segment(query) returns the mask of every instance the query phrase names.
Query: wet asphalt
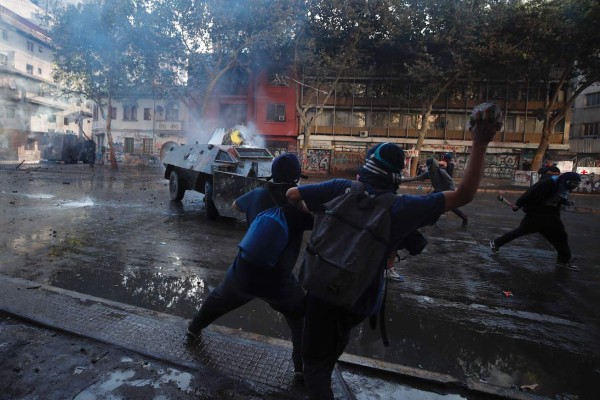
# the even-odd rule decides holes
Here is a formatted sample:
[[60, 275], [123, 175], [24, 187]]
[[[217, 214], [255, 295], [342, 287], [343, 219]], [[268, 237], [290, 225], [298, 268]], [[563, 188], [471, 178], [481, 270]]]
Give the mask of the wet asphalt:
[[[441, 217], [437, 224], [423, 229], [430, 242], [423, 254], [398, 262], [397, 269], [405, 281], [389, 283], [386, 318], [391, 347], [383, 347], [379, 334], [365, 325], [356, 329], [347, 353], [420, 370], [448, 374], [460, 380], [476, 381], [503, 388], [512, 388], [551, 398], [594, 398], [600, 370], [600, 279], [600, 250], [597, 245], [600, 228], [600, 195], [574, 195], [576, 206], [563, 214], [576, 264], [582, 269], [579, 273], [554, 268], [555, 252], [538, 234], [522, 238], [502, 248], [499, 255], [491, 254], [487, 241], [517, 226], [522, 216], [496, 200], [499, 191], [513, 201], [524, 189], [505, 181], [485, 180], [474, 202], [462, 208], [470, 217], [469, 227], [461, 228], [459, 219], [451, 213]], [[189, 191], [181, 204], [171, 203], [161, 167], [123, 168], [113, 172], [107, 166], [63, 165], [0, 166], [2, 232], [0, 273], [188, 319], [212, 287], [219, 283], [237, 248], [246, 224], [235, 220], [207, 221], [201, 195]], [[289, 337], [281, 317], [259, 302], [254, 302], [216, 321], [218, 325], [281, 339]], [[404, 193], [424, 194], [429, 187], [421, 184], [402, 187]]]

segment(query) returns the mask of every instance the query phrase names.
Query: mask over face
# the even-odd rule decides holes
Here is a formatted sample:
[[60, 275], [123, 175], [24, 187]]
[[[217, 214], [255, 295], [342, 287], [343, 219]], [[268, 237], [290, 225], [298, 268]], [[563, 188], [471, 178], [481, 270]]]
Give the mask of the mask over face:
[[553, 176], [552, 179], [558, 182], [558, 193], [561, 198], [567, 199], [569, 193], [575, 189], [580, 185], [581, 181], [579, 174], [573, 172], [569, 172], [563, 174], [559, 176]]

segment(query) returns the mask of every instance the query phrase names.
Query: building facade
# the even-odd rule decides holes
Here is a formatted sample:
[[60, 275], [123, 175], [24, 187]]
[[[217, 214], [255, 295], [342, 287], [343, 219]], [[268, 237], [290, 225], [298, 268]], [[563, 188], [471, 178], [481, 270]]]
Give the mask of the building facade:
[[39, 155], [38, 143], [41, 136], [48, 133], [71, 133], [82, 136], [91, 132], [90, 120], [91, 114], [91, 107], [89, 102], [65, 98], [58, 95], [57, 88], [52, 79], [52, 50], [51, 41], [36, 19], [41, 10], [31, 2], [21, 1], [0, 0], [0, 160], [7, 162], [35, 160]]
[[573, 115], [571, 129], [570, 147], [572, 152], [577, 154], [577, 166], [578, 172], [593, 173], [600, 174], [600, 83], [596, 83], [585, 90], [577, 98], [573, 106]]
[[[94, 140], [98, 150], [108, 146], [106, 117], [111, 116], [111, 131], [117, 161], [133, 164], [149, 164], [158, 162], [161, 147], [164, 143], [169, 142], [183, 143], [187, 142], [186, 136], [188, 129], [189, 117], [187, 108], [183, 102], [175, 100], [155, 99], [148, 95], [141, 94], [118, 102], [113, 102], [110, 110], [106, 110], [104, 117], [96, 104], [93, 108], [92, 127]], [[108, 157], [107, 150], [104, 157]]]
[[[485, 176], [501, 178], [512, 178], [514, 170], [528, 170], [540, 140], [543, 123], [540, 117], [546, 89], [521, 83], [462, 82], [449, 89], [435, 104], [428, 121], [421, 121], [419, 104], [415, 98], [411, 98], [411, 84], [399, 79], [373, 78], [357, 78], [340, 80], [311, 128], [306, 165], [309, 172], [321, 174], [352, 175], [363, 164], [367, 149], [377, 143], [387, 141], [396, 143], [403, 147], [412, 162], [424, 163], [427, 157], [439, 158], [441, 154], [449, 152], [453, 154], [457, 165], [456, 174], [460, 175], [466, 164], [470, 150], [471, 138], [466, 125], [473, 107], [481, 103], [490, 101], [500, 105], [504, 114], [504, 127], [488, 147]], [[548, 154], [553, 160], [569, 157], [569, 137], [570, 113], [557, 126], [550, 139]], [[309, 86], [302, 86], [301, 107], [311, 104], [323, 104], [328, 87], [325, 83], [319, 91]], [[425, 141], [419, 154], [414, 150], [418, 137], [418, 130], [423, 122], [428, 126]], [[298, 146], [302, 146], [304, 135], [300, 133]]]

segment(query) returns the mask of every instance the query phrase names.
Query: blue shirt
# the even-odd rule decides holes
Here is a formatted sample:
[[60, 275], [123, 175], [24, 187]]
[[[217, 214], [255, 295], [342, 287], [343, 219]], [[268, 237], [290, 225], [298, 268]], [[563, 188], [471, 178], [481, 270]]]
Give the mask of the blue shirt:
[[[288, 226], [288, 243], [276, 266], [269, 270], [255, 267], [246, 263], [238, 256], [235, 261], [232, 270], [240, 284], [254, 286], [255, 289], [262, 287], [266, 290], [279, 279], [286, 278], [292, 273], [302, 245], [303, 231], [312, 229], [313, 219], [311, 214], [304, 212], [289, 204], [282, 207]], [[257, 188], [241, 196], [234, 201], [241, 211], [245, 211], [248, 227], [259, 213], [276, 205], [273, 199], [266, 188]], [[287, 204], [287, 199], [284, 192], [277, 195]]]
[[[436, 193], [429, 195], [422, 196], [412, 195], [398, 195], [391, 209], [392, 226], [388, 248], [389, 255], [397, 249], [408, 234], [421, 227], [434, 224], [445, 209], [445, 196], [441, 193]], [[351, 185], [352, 181], [345, 179], [333, 179], [322, 183], [299, 186], [298, 189], [309, 210], [317, 212], [323, 210], [323, 204], [344, 193]], [[382, 273], [365, 292], [353, 307], [353, 311], [365, 316], [373, 315], [381, 306], [383, 292], [384, 276], [383, 272], [385, 268], [382, 264], [372, 267], [381, 269]], [[367, 187], [367, 191], [375, 195], [375, 191]]]

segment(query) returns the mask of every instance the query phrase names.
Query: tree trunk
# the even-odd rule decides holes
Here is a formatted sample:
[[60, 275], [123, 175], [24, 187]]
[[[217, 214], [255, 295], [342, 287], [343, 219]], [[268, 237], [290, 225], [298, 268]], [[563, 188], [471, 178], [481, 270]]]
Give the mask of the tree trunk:
[[548, 149], [551, 135], [554, 130], [556, 123], [556, 119], [552, 119], [542, 130], [542, 136], [538, 147], [532, 161], [532, 170], [537, 171], [542, 165], [545, 158], [546, 153]]
[[[423, 145], [426, 135], [428, 129], [427, 126], [427, 122], [431, 114], [432, 110], [432, 103], [431, 103], [425, 107], [426, 111], [421, 114], [422, 119], [421, 120], [421, 126], [418, 131], [418, 137], [417, 142], [415, 148], [419, 153]], [[411, 162], [410, 171], [410, 176], [416, 176], [417, 167], [419, 162]], [[416, 157], [416, 161], [418, 161], [419, 157]]]
[[118, 166], [116, 160], [114, 145], [111, 129], [112, 113], [111, 115], [112, 101], [109, 95], [107, 106], [108, 111], [106, 115], [106, 131], [109, 150], [111, 165], [112, 169], [118, 169]]

